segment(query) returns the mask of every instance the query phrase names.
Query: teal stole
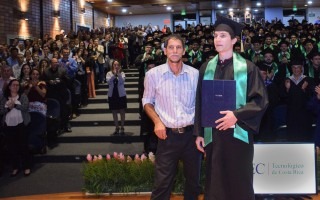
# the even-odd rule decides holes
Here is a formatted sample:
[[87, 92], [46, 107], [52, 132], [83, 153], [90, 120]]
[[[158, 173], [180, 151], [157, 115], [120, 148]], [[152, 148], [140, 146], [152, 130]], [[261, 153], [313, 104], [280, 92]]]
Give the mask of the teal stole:
[[[238, 54], [237, 53], [233, 53], [233, 58], [234, 80], [236, 80], [236, 109], [240, 108], [246, 104], [247, 84], [247, 67], [246, 60]], [[210, 61], [209, 62], [205, 71], [203, 80], [213, 80], [214, 78], [216, 68], [218, 61], [218, 55], [217, 55]], [[249, 143], [247, 130], [246, 131], [239, 126], [236, 125], [234, 131], [234, 137], [244, 142]], [[205, 146], [210, 143], [212, 142], [212, 127], [204, 127], [204, 140]], [[211, 105], [214, 106], [216, 105]]]

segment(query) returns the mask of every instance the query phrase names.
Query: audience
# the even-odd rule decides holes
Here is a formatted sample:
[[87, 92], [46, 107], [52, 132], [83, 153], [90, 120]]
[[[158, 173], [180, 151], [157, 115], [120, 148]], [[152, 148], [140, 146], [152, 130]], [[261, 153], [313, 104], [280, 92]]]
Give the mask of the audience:
[[[109, 107], [114, 117], [115, 129], [114, 135], [124, 135], [125, 115], [127, 104], [126, 92], [124, 87], [125, 75], [122, 69], [127, 68], [137, 68], [139, 72], [139, 94], [143, 89], [143, 84], [144, 75], [150, 66], [157, 66], [167, 61], [163, 51], [163, 41], [171, 32], [179, 33], [186, 42], [186, 52], [184, 56], [184, 62], [189, 65], [198, 68], [216, 54], [213, 44], [213, 26], [189, 25], [185, 30], [179, 25], [172, 31], [166, 26], [160, 31], [151, 29], [147, 26], [124, 28], [113, 27], [104, 29], [102, 28], [89, 31], [81, 30], [77, 32], [70, 31], [67, 35], [63, 32], [52, 38], [47, 33], [43, 39], [38, 38], [22, 40], [16, 39], [10, 44], [0, 44], [0, 98], [5, 98], [3, 92], [7, 90], [10, 80], [14, 78], [20, 79], [21, 89], [29, 96], [30, 110], [36, 110], [45, 114], [46, 98], [54, 98], [59, 102], [61, 114], [60, 132], [72, 132], [69, 120], [80, 115], [79, 108], [88, 104], [88, 99], [96, 97], [95, 89], [100, 84], [107, 82], [109, 87], [108, 96]], [[262, 122], [261, 129], [262, 137], [257, 137], [256, 140], [272, 142], [277, 141], [277, 130], [280, 121], [274, 116], [279, 107], [285, 108], [281, 111], [285, 117], [281, 120], [285, 122], [287, 134], [286, 141], [302, 142], [306, 141], [313, 142], [313, 135], [300, 135], [306, 132], [310, 133], [311, 125], [314, 120], [310, 110], [306, 110], [306, 105], [316, 110], [318, 101], [319, 91], [320, 41], [320, 25], [301, 24], [295, 20], [287, 26], [278, 21], [274, 21], [265, 26], [257, 23], [252, 26], [247, 25], [243, 32], [243, 37], [239, 38], [235, 48], [238, 53], [255, 63], [259, 67], [269, 94], [270, 105]], [[149, 138], [152, 125], [148, 123], [146, 127], [142, 126], [141, 135], [147, 135], [145, 142], [145, 152], [156, 150], [151, 146], [156, 143]], [[139, 110], [142, 122], [146, 120], [144, 116], [142, 106]], [[296, 58], [301, 58], [301, 62], [297, 66]], [[118, 118], [118, 113], [120, 113], [120, 124]], [[271, 130], [272, 134], [268, 135]]]

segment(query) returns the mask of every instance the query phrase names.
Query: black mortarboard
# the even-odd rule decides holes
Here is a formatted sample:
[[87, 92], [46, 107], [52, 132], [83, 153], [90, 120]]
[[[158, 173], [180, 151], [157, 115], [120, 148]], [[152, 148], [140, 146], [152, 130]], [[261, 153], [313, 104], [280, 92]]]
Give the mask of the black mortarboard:
[[145, 41], [144, 46], [149, 46], [153, 47], [154, 46], [154, 42], [155, 41], [151, 40], [146, 42]]
[[268, 53], [274, 55], [274, 53], [272, 49], [268, 47], [269, 48], [265, 48], [262, 53], [264, 55]]
[[190, 40], [190, 44], [194, 44], [195, 43], [200, 44], [201, 43], [199, 39], [192, 39], [194, 40]]
[[217, 15], [217, 19], [215, 23], [215, 31], [224, 31], [228, 32], [231, 36], [231, 38], [235, 38], [236, 35], [240, 36], [243, 28], [246, 26], [243, 24], [238, 23], [228, 18], [224, 17], [220, 15]]
[[313, 44], [314, 46], [315, 41], [311, 39], [306, 39], [303, 44], [304, 46], [309, 43]]
[[147, 66], [151, 64], [156, 64], [156, 60], [152, 59], [149, 59], [145, 62]]
[[265, 71], [266, 73], [269, 69], [269, 66], [262, 62], [258, 62], [260, 63], [257, 63], [257, 65], [260, 71]]
[[181, 57], [184, 58], [189, 58], [190, 56], [186, 51], [185, 54]]
[[255, 36], [251, 38], [251, 44], [257, 43], [261, 43], [261, 38], [257, 36]]
[[303, 55], [296, 55], [296, 57], [295, 55], [291, 61], [291, 66], [296, 65], [302, 65], [303, 67], [304, 63], [304, 60], [302, 56]]
[[289, 46], [289, 42], [287, 42], [287, 41], [283, 39], [283, 40], [280, 41], [278, 45], [279, 47], [283, 44], [287, 44], [285, 45]]

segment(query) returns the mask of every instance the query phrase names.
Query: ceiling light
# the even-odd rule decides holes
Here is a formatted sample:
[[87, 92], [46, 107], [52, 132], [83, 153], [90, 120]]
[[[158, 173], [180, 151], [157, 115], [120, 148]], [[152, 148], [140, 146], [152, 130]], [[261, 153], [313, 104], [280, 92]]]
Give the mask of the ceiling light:
[[107, 0], [107, 2], [112, 2], [112, 0]]
[[253, 11], [257, 12], [260, 10], [256, 9]]
[[127, 11], [126, 7], [125, 9], [124, 7], [122, 10], [123, 13], [126, 13]]
[[233, 8], [229, 8], [229, 12], [232, 12], [233, 10]]
[[169, 6], [165, 8], [168, 10], [169, 11], [173, 8]]
[[217, 6], [218, 8], [222, 8], [222, 4], [218, 4]]
[[224, 13], [223, 9], [222, 11], [221, 9], [220, 13]]
[[258, 1], [256, 5], [258, 6], [261, 6], [261, 3], [259, 2]]
[[250, 11], [250, 8], [246, 8], [246, 11]]
[[306, 2], [309, 4], [310, 4], [314, 3], [311, 1]]

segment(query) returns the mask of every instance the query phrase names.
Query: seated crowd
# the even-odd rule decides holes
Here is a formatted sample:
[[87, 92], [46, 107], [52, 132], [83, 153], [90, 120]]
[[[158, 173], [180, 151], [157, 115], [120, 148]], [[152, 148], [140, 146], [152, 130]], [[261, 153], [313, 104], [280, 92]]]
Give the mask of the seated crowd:
[[[71, 132], [70, 120], [80, 115], [79, 108], [88, 104], [88, 98], [95, 98], [95, 85], [106, 82], [106, 74], [109, 69], [112, 60], [121, 61], [122, 68], [136, 67], [139, 71], [139, 98], [140, 102], [143, 94], [143, 82], [146, 71], [153, 67], [166, 62], [166, 58], [163, 52], [164, 42], [167, 36], [173, 33], [180, 34], [186, 42], [186, 52], [182, 59], [184, 63], [199, 69], [201, 65], [216, 55], [213, 36], [214, 26], [199, 24], [195, 26], [188, 25], [185, 29], [178, 25], [173, 32], [166, 26], [162, 29], [153, 27], [101, 28], [90, 31], [81, 30], [76, 33], [71, 30], [67, 35], [63, 32], [52, 39], [47, 33], [44, 38], [20, 40], [15, 38], [11, 44], [0, 44], [0, 96], [1, 102], [0, 115], [4, 116], [14, 108], [24, 114], [23, 103], [28, 102], [27, 109], [30, 113], [36, 112], [47, 118], [52, 119], [51, 113], [52, 105], [50, 101], [58, 102], [59, 116], [56, 124], [47, 122], [47, 126], [53, 126], [59, 128], [46, 127], [47, 137], [46, 144], [55, 146], [57, 133]], [[304, 20], [301, 24], [296, 20], [290, 20], [288, 27], [279, 21], [272, 21], [271, 23], [247, 25], [243, 32], [242, 38], [238, 37], [238, 42], [234, 47], [234, 51], [256, 64], [259, 68], [268, 90], [269, 106], [261, 125], [261, 134], [256, 137], [256, 141], [276, 141], [281, 137], [284, 141], [297, 142], [315, 142], [318, 147], [320, 143], [320, 134], [314, 134], [313, 124], [320, 124], [320, 114], [317, 120], [320, 95], [320, 26], [311, 24]], [[153, 125], [144, 112], [140, 103], [141, 133], [145, 140], [145, 151], [155, 151], [157, 139], [153, 133]], [[21, 130], [22, 124], [28, 128], [27, 119], [20, 116], [18, 121], [14, 118], [2, 117], [1, 130], [7, 130], [9, 123]], [[28, 145], [28, 138], [21, 139], [20, 135], [16, 135], [20, 140], [20, 146]], [[26, 162], [25, 175], [29, 174], [30, 163]], [[279, 135], [285, 126], [285, 135]], [[19, 152], [12, 150], [18, 158]], [[12, 97], [18, 93], [18, 100]], [[19, 89], [14, 88], [18, 83]], [[22, 96], [26, 97], [22, 103]], [[12, 103], [12, 99], [17, 102]], [[18, 172], [13, 171], [13, 175]]]

